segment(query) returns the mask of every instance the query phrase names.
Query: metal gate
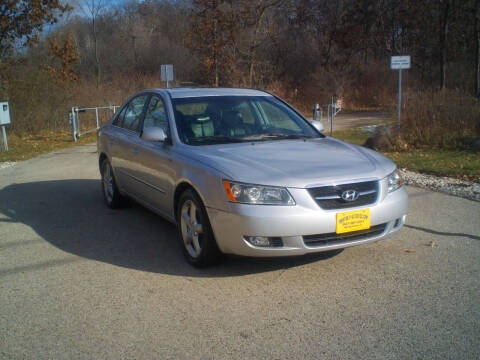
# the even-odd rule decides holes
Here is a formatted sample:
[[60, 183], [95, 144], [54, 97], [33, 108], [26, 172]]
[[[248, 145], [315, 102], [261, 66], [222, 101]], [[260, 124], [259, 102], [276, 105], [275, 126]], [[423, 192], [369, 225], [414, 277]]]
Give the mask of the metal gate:
[[323, 121], [323, 109], [326, 108], [327, 112], [327, 121], [330, 126], [330, 135], [334, 134], [333, 133], [333, 124], [335, 117], [343, 108], [344, 102], [342, 98], [336, 99], [332, 96], [330, 104], [324, 104], [320, 105], [315, 103], [313, 110], [313, 120]]
[[[69, 115], [69, 119], [72, 130], [72, 134], [74, 141], [77, 141], [80, 137], [92, 132], [97, 131], [103, 123], [109, 119], [115, 113], [119, 106], [108, 105], [110, 106], [92, 107], [72, 107]], [[82, 112], [82, 117], [79, 116]]]

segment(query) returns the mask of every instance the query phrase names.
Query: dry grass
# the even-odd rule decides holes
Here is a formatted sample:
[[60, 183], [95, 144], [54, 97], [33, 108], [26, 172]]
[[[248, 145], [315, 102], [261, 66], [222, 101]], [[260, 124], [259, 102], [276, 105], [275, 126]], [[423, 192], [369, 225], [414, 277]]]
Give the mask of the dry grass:
[[[126, 75], [114, 79], [96, 88], [95, 82], [86, 79], [73, 83], [59, 83], [53, 80], [49, 73], [38, 71], [33, 71], [28, 74], [10, 74], [10, 105], [12, 121], [10, 131], [21, 135], [41, 133], [48, 131], [60, 132], [70, 130], [68, 114], [73, 106], [88, 107], [115, 105], [119, 105], [136, 92], [143, 89], [162, 86], [161, 82], [156, 76]], [[26, 71], [30, 70], [27, 66]]]
[[8, 135], [9, 150], [8, 152], [4, 151], [0, 152], [0, 162], [9, 161], [19, 161], [28, 159], [44, 153], [52, 152], [57, 150], [74, 146], [78, 144], [84, 144], [96, 141], [96, 133], [92, 133], [81, 138], [78, 142], [74, 143], [70, 133], [66, 132], [49, 132], [45, 131], [34, 135], [15, 135], [17, 134]]
[[449, 90], [444, 92], [420, 92], [408, 94], [402, 118], [401, 128], [395, 139], [397, 150], [408, 150], [414, 148], [418, 149], [427, 147], [431, 148], [454, 149], [465, 149], [479, 133], [480, 127], [480, 104], [474, 97], [455, 90]]

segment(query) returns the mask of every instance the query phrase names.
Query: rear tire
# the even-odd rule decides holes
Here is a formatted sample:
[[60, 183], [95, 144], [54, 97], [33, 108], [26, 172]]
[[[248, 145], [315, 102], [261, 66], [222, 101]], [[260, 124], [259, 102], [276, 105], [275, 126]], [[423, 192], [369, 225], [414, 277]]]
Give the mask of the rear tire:
[[114, 209], [122, 207], [124, 205], [125, 201], [124, 197], [120, 193], [114, 177], [113, 171], [108, 159], [104, 159], [101, 166], [101, 174], [102, 182], [101, 180], [102, 192], [103, 196], [106, 204], [109, 208]]
[[199, 196], [193, 190], [185, 190], [180, 197], [177, 209], [177, 224], [179, 236], [183, 252], [188, 262], [194, 266], [199, 267], [207, 267], [218, 263], [221, 259], [221, 253], [217, 245], [208, 217], [206, 210]]

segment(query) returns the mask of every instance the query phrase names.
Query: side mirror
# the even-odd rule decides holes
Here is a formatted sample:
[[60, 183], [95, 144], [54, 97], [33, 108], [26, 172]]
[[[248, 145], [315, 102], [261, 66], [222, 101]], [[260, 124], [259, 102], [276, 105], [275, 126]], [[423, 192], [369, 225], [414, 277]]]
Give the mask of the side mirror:
[[163, 129], [159, 127], [149, 127], [145, 129], [144, 130], [141, 136], [142, 140], [152, 142], [163, 142], [165, 141], [167, 137]]
[[319, 132], [323, 132], [325, 128], [324, 127], [324, 126], [322, 122], [317, 120], [310, 120], [310, 122]]

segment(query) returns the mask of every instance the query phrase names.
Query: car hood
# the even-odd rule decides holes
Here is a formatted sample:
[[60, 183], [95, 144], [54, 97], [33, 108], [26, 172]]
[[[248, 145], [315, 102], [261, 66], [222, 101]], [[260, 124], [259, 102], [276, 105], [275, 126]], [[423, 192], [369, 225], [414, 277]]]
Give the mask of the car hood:
[[311, 140], [282, 140], [194, 147], [189, 155], [196, 160], [216, 169], [224, 174], [231, 180], [256, 184], [302, 188], [317, 185], [339, 183], [372, 178], [380, 179], [392, 172], [395, 168], [395, 164], [388, 159], [376, 152], [359, 146], [352, 145], [330, 137]]

